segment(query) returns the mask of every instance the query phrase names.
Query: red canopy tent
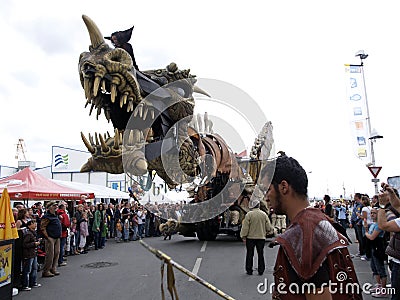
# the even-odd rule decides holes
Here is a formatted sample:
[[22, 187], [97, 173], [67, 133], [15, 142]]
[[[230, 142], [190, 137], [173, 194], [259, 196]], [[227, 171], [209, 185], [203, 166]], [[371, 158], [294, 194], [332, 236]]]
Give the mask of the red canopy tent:
[[6, 178], [0, 179], [0, 191], [2, 192], [6, 186], [11, 200], [80, 200], [82, 195], [92, 199], [94, 198], [94, 193], [89, 193], [73, 189], [63, 186], [57, 184], [41, 175], [36, 173], [29, 168], [24, 168], [24, 169]]

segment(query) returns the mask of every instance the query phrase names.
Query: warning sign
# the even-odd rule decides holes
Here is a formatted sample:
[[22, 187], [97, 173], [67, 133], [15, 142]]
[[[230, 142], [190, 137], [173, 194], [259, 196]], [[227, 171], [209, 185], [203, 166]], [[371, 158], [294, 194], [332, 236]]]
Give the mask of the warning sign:
[[378, 178], [377, 177], [380, 172], [382, 168], [383, 167], [372, 166], [368, 166], [368, 168], [373, 176], [374, 178]]

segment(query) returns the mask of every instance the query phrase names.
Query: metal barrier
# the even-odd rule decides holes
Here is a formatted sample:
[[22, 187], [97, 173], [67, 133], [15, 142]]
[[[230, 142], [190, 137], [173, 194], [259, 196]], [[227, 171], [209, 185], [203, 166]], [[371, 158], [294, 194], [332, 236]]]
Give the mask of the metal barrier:
[[217, 294], [224, 299], [231, 300], [235, 300], [234, 298], [228, 295], [214, 286], [198, 276], [194, 274], [173, 260], [167, 255], [161, 251], [157, 249], [152, 247], [146, 243], [142, 239], [139, 243], [152, 253], [158, 258], [162, 261], [161, 270], [161, 284], [162, 300], [166, 299], [165, 298], [163, 283], [164, 269], [164, 265], [167, 264], [167, 287], [173, 300], [174, 300], [174, 295], [176, 296], [175, 300], [179, 300], [176, 289], [175, 284], [175, 280], [173, 271], [173, 267], [174, 267], [183, 273], [190, 277], [197, 282], [203, 285], [209, 289]]

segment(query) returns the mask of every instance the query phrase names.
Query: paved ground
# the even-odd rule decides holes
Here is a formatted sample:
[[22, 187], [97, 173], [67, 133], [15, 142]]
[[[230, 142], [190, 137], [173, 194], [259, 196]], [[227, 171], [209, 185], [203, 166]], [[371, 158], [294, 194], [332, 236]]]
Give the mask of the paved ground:
[[[109, 240], [105, 249], [97, 251], [91, 251], [87, 254], [72, 257], [68, 257], [68, 265], [59, 269], [61, 275], [54, 278], [38, 278], [43, 287], [27, 292], [22, 292], [13, 299], [29, 300], [52, 299], [97, 299], [116, 299], [120, 300], [129, 299], [161, 299], [160, 284], [160, 261], [152, 254], [137, 242], [119, 243]], [[263, 276], [254, 275], [249, 277], [244, 271], [244, 261], [245, 249], [243, 244], [228, 236], [219, 236], [216, 242], [202, 242], [194, 238], [185, 238], [175, 235], [171, 241], [164, 241], [161, 237], [143, 239], [150, 245], [161, 250], [181, 265], [197, 274], [235, 299], [271, 299], [269, 292], [262, 294], [256, 289], [264, 284], [273, 282], [272, 272], [277, 250], [277, 246], [273, 249], [265, 248], [265, 252], [267, 269]], [[187, 276], [175, 270], [176, 283], [179, 299], [223, 299], [197, 282], [187, 280]], [[354, 257], [354, 262], [360, 283], [374, 283], [371, 273], [369, 263]], [[350, 249], [351, 253], [357, 253], [357, 244], [351, 244]], [[364, 295], [364, 299], [375, 299], [368, 295]], [[353, 231], [349, 230], [350, 236], [354, 239]]]

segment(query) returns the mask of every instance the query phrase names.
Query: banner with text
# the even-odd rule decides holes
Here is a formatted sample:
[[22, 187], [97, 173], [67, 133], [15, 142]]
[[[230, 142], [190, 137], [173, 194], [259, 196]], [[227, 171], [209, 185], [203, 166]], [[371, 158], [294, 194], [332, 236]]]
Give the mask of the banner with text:
[[365, 91], [365, 85], [363, 73], [363, 66], [346, 64], [345, 66], [346, 82], [346, 92], [347, 102], [349, 103], [350, 111], [350, 122], [352, 138], [356, 156], [366, 164], [371, 162], [370, 144], [369, 140], [370, 134], [369, 121], [368, 123], [369, 116]]

